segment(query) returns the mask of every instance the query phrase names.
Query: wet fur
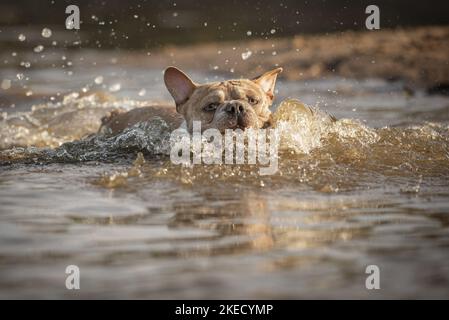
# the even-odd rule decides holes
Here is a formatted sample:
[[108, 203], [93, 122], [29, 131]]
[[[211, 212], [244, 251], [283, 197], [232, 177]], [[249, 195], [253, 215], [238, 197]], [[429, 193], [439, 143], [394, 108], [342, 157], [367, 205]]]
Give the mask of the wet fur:
[[[127, 112], [118, 110], [114, 110], [101, 119], [100, 134], [115, 135], [136, 124], [157, 117], [162, 118], [173, 130], [179, 127], [185, 119], [187, 128], [191, 133], [194, 121], [200, 121], [202, 130], [216, 128], [222, 132], [226, 129], [264, 128], [270, 125], [271, 115], [270, 109], [274, 96], [274, 87], [277, 75], [283, 70], [279, 68], [270, 71], [252, 80], [246, 79], [231, 80], [201, 84], [196, 84], [185, 74], [177, 68], [170, 67], [165, 70], [164, 78], [165, 84], [175, 101], [176, 106], [152, 106], [137, 108]], [[213, 105], [215, 109], [211, 110], [204, 109], [209, 105]], [[240, 110], [235, 113], [231, 110]]]

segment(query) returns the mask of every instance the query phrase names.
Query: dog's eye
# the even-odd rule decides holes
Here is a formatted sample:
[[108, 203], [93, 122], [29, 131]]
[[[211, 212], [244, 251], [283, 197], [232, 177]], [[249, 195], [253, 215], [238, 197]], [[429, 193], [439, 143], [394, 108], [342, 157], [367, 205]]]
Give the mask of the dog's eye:
[[208, 112], [213, 111], [215, 111], [217, 109], [218, 105], [218, 103], [211, 103], [209, 104], [204, 107], [203, 106], [203, 110]]
[[252, 105], [254, 105], [258, 103], [259, 102], [256, 98], [252, 97], [248, 97], [248, 102]]

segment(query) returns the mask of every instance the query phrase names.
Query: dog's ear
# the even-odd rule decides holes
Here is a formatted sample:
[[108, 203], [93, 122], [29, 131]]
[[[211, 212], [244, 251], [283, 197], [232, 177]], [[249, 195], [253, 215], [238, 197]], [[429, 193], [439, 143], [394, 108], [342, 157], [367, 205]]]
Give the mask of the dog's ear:
[[167, 88], [170, 93], [174, 99], [176, 104], [177, 109], [182, 104], [187, 101], [194, 91], [197, 86], [185, 73], [178, 69], [174, 67], [168, 67], [164, 73], [164, 81]]
[[277, 77], [278, 74], [282, 72], [283, 69], [279, 67], [279, 68], [274, 69], [263, 74], [253, 79], [253, 81], [259, 85], [268, 96], [272, 99], [274, 98], [274, 90]]

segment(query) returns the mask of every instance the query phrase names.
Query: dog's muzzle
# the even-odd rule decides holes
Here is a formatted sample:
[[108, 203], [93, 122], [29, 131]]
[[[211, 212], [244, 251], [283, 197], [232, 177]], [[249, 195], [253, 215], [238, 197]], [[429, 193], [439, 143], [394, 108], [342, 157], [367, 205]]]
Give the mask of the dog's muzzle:
[[229, 116], [237, 119], [237, 127], [243, 129], [249, 127], [250, 124], [247, 117], [247, 113], [246, 108], [244, 104], [238, 101], [235, 101], [228, 103], [225, 108], [225, 111]]

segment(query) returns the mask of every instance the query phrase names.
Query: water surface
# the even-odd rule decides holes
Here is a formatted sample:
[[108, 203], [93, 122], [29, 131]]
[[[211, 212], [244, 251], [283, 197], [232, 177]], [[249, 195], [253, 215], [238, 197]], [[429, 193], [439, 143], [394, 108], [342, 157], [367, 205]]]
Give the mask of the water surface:
[[[449, 291], [449, 101], [447, 97], [407, 91], [402, 83], [371, 79], [360, 80], [336, 78], [311, 81], [279, 82], [275, 108], [276, 125], [283, 128], [278, 173], [261, 177], [257, 166], [218, 165], [182, 167], [171, 164], [167, 155], [167, 126], [157, 119], [140, 125], [116, 137], [108, 138], [89, 135], [96, 131], [101, 117], [114, 108], [130, 109], [159, 101], [171, 101], [162, 83], [162, 71], [120, 63], [120, 53], [86, 51], [70, 60], [84, 62], [73, 66], [71, 75], [48, 64], [38, 64], [27, 72], [26, 90], [33, 92], [27, 97], [16, 80], [10, 89], [3, 91], [0, 135], [0, 298], [391, 298], [447, 298]], [[73, 263], [81, 269], [81, 291], [70, 291], [65, 288], [65, 268]], [[378, 265], [381, 272], [381, 290], [371, 291], [365, 289], [366, 265]], [[220, 80], [234, 75], [189, 70], [196, 81]], [[317, 108], [314, 117], [306, 117], [298, 104], [289, 98], [294, 98]], [[13, 79], [18, 71], [12, 68], [2, 70], [2, 77]], [[340, 119], [334, 123], [328, 121], [324, 110]]]

